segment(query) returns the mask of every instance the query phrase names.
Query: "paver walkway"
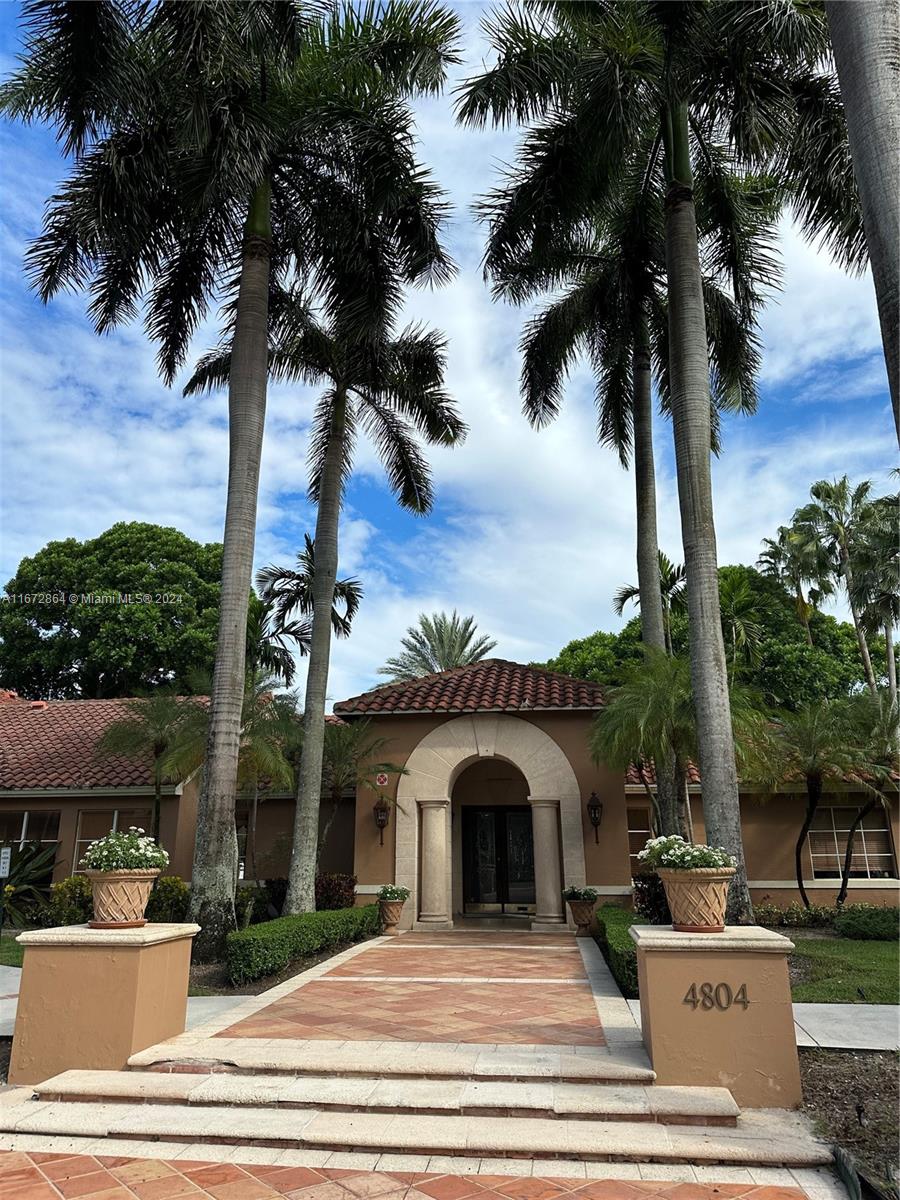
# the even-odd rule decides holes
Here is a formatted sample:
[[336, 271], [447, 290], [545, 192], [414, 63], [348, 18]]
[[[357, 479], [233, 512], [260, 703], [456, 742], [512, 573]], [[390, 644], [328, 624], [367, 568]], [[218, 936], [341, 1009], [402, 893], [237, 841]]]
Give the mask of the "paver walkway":
[[0, 1153], [0, 1196], [5, 1200], [139, 1200], [179, 1200], [183, 1197], [218, 1200], [408, 1200], [556, 1200], [557, 1196], [583, 1200], [646, 1200], [650, 1196], [673, 1200], [806, 1200], [806, 1194], [797, 1187], [760, 1185], [749, 1182], [729, 1184], [704, 1184], [673, 1181], [607, 1180], [590, 1181], [555, 1177], [470, 1176], [392, 1171], [383, 1173], [274, 1164], [203, 1163], [195, 1161], [23, 1152]]
[[411, 935], [368, 949], [216, 1034], [225, 1038], [288, 1038], [314, 1040], [432, 1042], [452, 1043], [605, 1046], [605, 1039], [591, 986], [574, 939], [566, 936], [518, 934], [512, 947], [509, 935], [501, 932]]

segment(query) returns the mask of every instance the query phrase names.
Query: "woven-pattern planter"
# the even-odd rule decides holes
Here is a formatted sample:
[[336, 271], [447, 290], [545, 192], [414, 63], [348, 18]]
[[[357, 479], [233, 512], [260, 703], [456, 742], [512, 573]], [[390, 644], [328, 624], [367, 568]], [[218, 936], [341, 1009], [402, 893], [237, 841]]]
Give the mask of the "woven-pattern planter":
[[399, 933], [398, 926], [405, 900], [379, 900], [383, 935], [395, 936]]
[[733, 867], [680, 869], [659, 867], [657, 872], [664, 886], [672, 917], [673, 929], [680, 932], [703, 933], [723, 932], [725, 926], [725, 916], [729, 884], [736, 871]]
[[137, 928], [146, 924], [144, 914], [154, 881], [160, 873], [160, 868], [147, 869], [125, 869], [109, 871], [88, 870], [84, 873], [91, 881], [93, 897], [94, 919], [88, 923], [93, 928]]
[[593, 921], [596, 901], [586, 900], [569, 900], [568, 902], [573, 920], [576, 926], [576, 937], [589, 937], [591, 925]]

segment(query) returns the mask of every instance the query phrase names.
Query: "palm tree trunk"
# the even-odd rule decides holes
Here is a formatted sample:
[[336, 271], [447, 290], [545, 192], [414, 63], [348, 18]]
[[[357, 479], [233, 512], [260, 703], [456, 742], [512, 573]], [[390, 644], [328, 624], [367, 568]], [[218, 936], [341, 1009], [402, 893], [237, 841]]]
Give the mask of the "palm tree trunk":
[[845, 902], [848, 894], [850, 873], [852, 866], [853, 849], [856, 833], [863, 820], [875, 807], [879, 803], [878, 799], [873, 799], [859, 809], [848, 831], [847, 844], [842, 868], [841, 885], [836, 901], [836, 907], [841, 908]]
[[807, 837], [821, 800], [822, 790], [821, 779], [815, 776], [807, 776], [807, 807], [804, 821], [795, 846], [795, 871], [798, 890], [805, 908], [810, 909], [810, 902], [805, 888], [803, 866], [803, 853]]
[[885, 622], [884, 631], [886, 658], [890, 700], [892, 707], [896, 709], [898, 698], [898, 688], [896, 658], [893, 635], [893, 629], [890, 619]]
[[271, 237], [269, 181], [265, 181], [252, 198], [245, 227], [236, 318], [232, 344], [229, 389], [229, 467], [217, 649], [210, 701], [206, 757], [198, 808], [191, 891], [191, 919], [202, 925], [193, 947], [197, 961], [212, 961], [221, 956], [226, 934], [235, 927], [234, 892], [237, 861], [235, 798], [244, 685], [247, 616], [252, 577], [259, 476], [265, 417], [268, 358], [267, 327]]
[[315, 537], [315, 568], [312, 585], [313, 613], [305, 697], [303, 746], [298, 778], [293, 843], [284, 913], [289, 914], [315, 910], [315, 882], [324, 743], [325, 708], [332, 630], [331, 615], [338, 564], [338, 538], [345, 446], [346, 393], [339, 387], [335, 400], [332, 427], [321, 476]]
[[795, 598], [795, 605], [799, 619], [804, 629], [808, 646], [813, 647], [814, 644], [809, 621], [808, 612], [808, 606], [801, 587], [798, 585]]
[[710, 466], [711, 432], [708, 351], [691, 169], [686, 105], [672, 102], [668, 108], [664, 124], [667, 166], [666, 227], [671, 397], [680, 508], [685, 561], [692, 687], [697, 724], [705, 822], [708, 842], [725, 848], [735, 859], [737, 869], [729, 892], [728, 915], [732, 924], [752, 921], [752, 906], [747, 883], [740, 824], [739, 793], [732, 732], [727, 669], [721, 624]]
[[342, 796], [340, 789], [333, 789], [331, 795], [331, 808], [325, 823], [317, 840], [317, 871], [318, 869], [318, 860], [322, 850], [327, 842], [329, 833], [338, 812]]
[[843, 542], [840, 547], [840, 556], [852, 619], [856, 633], [867, 685], [873, 697], [877, 697], [878, 690], [865, 631], [854, 595], [854, 581], [848, 548]]
[[[633, 359], [633, 454], [636, 497], [636, 539], [638, 583], [640, 599], [641, 633], [645, 651], [668, 652], [660, 576], [655, 477], [650, 346], [646, 318], [642, 316], [636, 326]], [[677, 833], [678, 791], [670, 756], [660, 754], [660, 760], [655, 763], [660, 834]]]
[[896, 151], [900, 140], [900, 14], [896, 0], [826, 0], [826, 11], [846, 118], [855, 179], [860, 195], [864, 228], [878, 305], [884, 351], [897, 433], [900, 439], [900, 351], [897, 346], [900, 323], [900, 282], [898, 278], [900, 215], [900, 160]]

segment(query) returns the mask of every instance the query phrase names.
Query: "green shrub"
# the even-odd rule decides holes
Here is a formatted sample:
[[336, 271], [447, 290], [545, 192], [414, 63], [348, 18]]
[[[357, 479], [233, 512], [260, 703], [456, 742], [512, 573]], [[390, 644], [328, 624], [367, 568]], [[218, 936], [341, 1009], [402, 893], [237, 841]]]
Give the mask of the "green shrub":
[[379, 908], [375, 905], [309, 913], [279, 918], [228, 934], [226, 941], [226, 964], [232, 984], [242, 984], [276, 973], [295, 960], [351, 942], [359, 941], [377, 934], [379, 927]]
[[605, 905], [597, 910], [598, 942], [618, 986], [626, 998], [638, 998], [638, 986], [636, 947], [628, 932], [631, 925], [648, 923], [642, 917], [630, 911], [611, 905]]
[[798, 902], [792, 902], [782, 909], [779, 905], [763, 903], [754, 904], [754, 914], [757, 924], [772, 927], [783, 927], [799, 929], [814, 928], [831, 928], [834, 924], [838, 911], [834, 906], [811, 905], [808, 909]]
[[665, 925], [673, 923], [663, 883], [655, 872], [636, 874], [632, 880], [634, 911], [653, 925]]
[[838, 914], [834, 923], [835, 931], [842, 937], [863, 940], [897, 940], [900, 926], [900, 910], [896, 907], [856, 904], [845, 906]]
[[160, 876], [156, 881], [149, 898], [145, 915], [148, 922], [161, 923], [184, 923], [187, 918], [190, 896], [190, 889], [188, 884], [178, 876]]
[[354, 906], [357, 880], [356, 876], [340, 873], [325, 873], [316, 875], [315, 886], [316, 911], [338, 910]]
[[93, 918], [92, 887], [89, 879], [82, 875], [74, 875], [51, 885], [49, 902], [42, 915], [42, 921], [48, 927], [83, 924]]

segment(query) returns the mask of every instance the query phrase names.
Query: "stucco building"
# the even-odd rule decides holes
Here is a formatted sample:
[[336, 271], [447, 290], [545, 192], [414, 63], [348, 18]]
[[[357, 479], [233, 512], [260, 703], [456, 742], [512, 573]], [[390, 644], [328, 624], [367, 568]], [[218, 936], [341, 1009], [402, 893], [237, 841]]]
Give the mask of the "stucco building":
[[[322, 869], [356, 874], [359, 902], [369, 902], [383, 883], [395, 882], [411, 888], [403, 919], [428, 928], [446, 928], [463, 918], [504, 917], [540, 927], [558, 926], [564, 919], [563, 887], [590, 884], [606, 898], [628, 903], [636, 854], [650, 835], [651, 800], [635, 771], [624, 774], [591, 761], [587, 733], [604, 700], [599, 685], [515, 663], [491, 660], [406, 683], [386, 685], [334, 705], [337, 720], [370, 720], [375, 734], [389, 741], [382, 754], [405, 773], [386, 775], [377, 785], [389, 805], [387, 827], [379, 830], [373, 809], [377, 796], [368, 786], [342, 797], [319, 863]], [[97, 757], [96, 746], [106, 726], [124, 715], [123, 700], [28, 702], [0, 692], [0, 846], [34, 839], [58, 844], [56, 878], [71, 873], [87, 842], [113, 828], [150, 824], [153, 797], [148, 764]], [[804, 796], [787, 792], [765, 797], [748, 790], [740, 795], [744, 843], [753, 898], [785, 904], [798, 898], [794, 878], [794, 846], [804, 811]], [[828, 905], [836, 897], [848, 826], [864, 797], [850, 788], [827, 793], [804, 850], [805, 877], [812, 901]], [[855, 843], [850, 900], [897, 903], [897, 796], [888, 810], [878, 808], [867, 817]], [[171, 856], [171, 872], [190, 877], [199, 780], [191, 778], [164, 786], [160, 837]], [[264, 793], [258, 812], [255, 872], [261, 878], [284, 876], [289, 861], [294, 799], [286, 793]], [[705, 840], [700, 779], [694, 771], [689, 783], [696, 840]], [[239, 844], [245, 849], [249, 801], [239, 797], [237, 810]], [[323, 824], [332, 801], [323, 799]]]

